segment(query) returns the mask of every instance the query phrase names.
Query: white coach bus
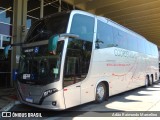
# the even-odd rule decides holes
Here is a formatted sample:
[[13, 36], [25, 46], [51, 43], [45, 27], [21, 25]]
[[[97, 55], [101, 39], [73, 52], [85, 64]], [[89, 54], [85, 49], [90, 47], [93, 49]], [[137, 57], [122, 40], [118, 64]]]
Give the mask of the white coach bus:
[[65, 109], [82, 104], [92, 101], [101, 102], [108, 99], [110, 96], [139, 87], [152, 85], [156, 81], [158, 80], [159, 73], [158, 69], [159, 65], [158, 60], [158, 50], [156, 45], [148, 41], [140, 35], [104, 17], [100, 17], [86, 12], [77, 10], [70, 11], [72, 12], [59, 13], [46, 17], [35, 22], [31, 27], [21, 48], [21, 54], [17, 79], [17, 90], [20, 101], [25, 104], [41, 108], [59, 110]]

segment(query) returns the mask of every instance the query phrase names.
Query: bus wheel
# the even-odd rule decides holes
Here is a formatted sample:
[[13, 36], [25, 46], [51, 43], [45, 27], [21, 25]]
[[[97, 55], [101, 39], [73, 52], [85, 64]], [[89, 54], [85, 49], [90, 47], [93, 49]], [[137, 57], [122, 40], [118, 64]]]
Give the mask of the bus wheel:
[[153, 85], [153, 79], [151, 74], [149, 81], [150, 79], [149, 86], [151, 86]]
[[105, 95], [107, 95], [106, 92], [106, 87], [104, 83], [102, 82], [100, 83], [99, 83], [96, 89], [96, 103], [100, 103], [104, 101], [105, 100], [107, 96]]
[[148, 87], [149, 85], [149, 77], [147, 75], [145, 82], [145, 87]]

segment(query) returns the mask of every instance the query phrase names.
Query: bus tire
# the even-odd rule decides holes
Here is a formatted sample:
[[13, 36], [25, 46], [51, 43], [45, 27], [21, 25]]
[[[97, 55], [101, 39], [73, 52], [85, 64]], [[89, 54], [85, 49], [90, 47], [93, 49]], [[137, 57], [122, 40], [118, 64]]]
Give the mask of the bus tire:
[[146, 76], [145, 85], [145, 87], [148, 87], [149, 85], [149, 76]]
[[152, 86], [153, 84], [153, 79], [152, 74], [149, 78], [149, 86]]
[[106, 91], [107, 93], [106, 88], [106, 87], [104, 83], [102, 82], [98, 84], [96, 90], [96, 100], [95, 98], [96, 103], [101, 103], [102, 102], [106, 99], [107, 95]]

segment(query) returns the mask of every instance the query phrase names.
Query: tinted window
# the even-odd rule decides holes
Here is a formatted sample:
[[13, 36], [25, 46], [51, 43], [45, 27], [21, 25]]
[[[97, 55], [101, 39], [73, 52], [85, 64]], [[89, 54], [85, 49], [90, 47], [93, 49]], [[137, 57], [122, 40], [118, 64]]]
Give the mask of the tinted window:
[[114, 40], [115, 46], [116, 44], [118, 48], [119, 47], [125, 49], [127, 48], [127, 41], [128, 37], [127, 39], [127, 33], [116, 28], [113, 28]]
[[46, 40], [53, 35], [57, 34], [66, 33], [66, 31], [68, 23], [69, 18], [69, 14], [56, 14], [54, 15], [53, 15], [49, 17], [36, 21], [31, 27], [27, 35], [26, 42], [32, 42], [37, 41]]
[[102, 48], [113, 47], [114, 45], [113, 38], [113, 34], [112, 27], [109, 25], [103, 22], [99, 21], [98, 22], [97, 31], [97, 35], [96, 48]]
[[138, 52], [145, 53], [145, 47], [146, 43], [145, 45], [145, 40], [141, 38], [137, 38], [138, 44]]
[[[48, 50], [47, 45], [42, 45], [35, 47], [28, 47], [22, 48], [22, 54], [20, 58], [19, 71], [18, 77], [17, 75], [19, 81], [26, 84], [35, 84], [42, 85], [51, 83], [55, 81], [59, 80], [60, 71], [61, 61], [62, 54], [63, 50], [64, 41], [59, 41], [57, 45], [57, 47], [56, 54], [54, 55], [49, 53]], [[28, 78], [27, 79], [22, 76], [25, 74], [29, 74], [32, 75]], [[29, 50], [33, 50], [33, 52], [26, 52]], [[36, 50], [37, 52], [34, 51]]]
[[157, 56], [156, 46], [154, 44], [150, 44], [151, 48], [151, 51], [153, 56]]
[[88, 41], [81, 40], [77, 39], [69, 39], [69, 41], [68, 45], [66, 58], [64, 72], [64, 84], [63, 82], [64, 87], [74, 84], [83, 80], [86, 78], [89, 69], [91, 54], [92, 46], [92, 42]]
[[152, 54], [150, 46], [150, 44], [147, 40], [146, 43], [146, 53], [150, 55]]
[[71, 28], [70, 33], [72, 33], [78, 35], [79, 35], [82, 40], [93, 41], [94, 27], [94, 22], [95, 24], [94, 20], [95, 21], [93, 17], [88, 16], [79, 14], [75, 14], [73, 17]]
[[155, 56], [158, 56], [159, 53], [158, 52], [157, 46], [155, 44], [154, 46], [154, 52]]
[[150, 42], [150, 48], [151, 52], [150, 50], [152, 56], [154, 53], [153, 49], [154, 49], [152, 44]]
[[128, 49], [133, 51], [137, 51], [137, 41], [136, 37], [130, 34], [128, 34]]

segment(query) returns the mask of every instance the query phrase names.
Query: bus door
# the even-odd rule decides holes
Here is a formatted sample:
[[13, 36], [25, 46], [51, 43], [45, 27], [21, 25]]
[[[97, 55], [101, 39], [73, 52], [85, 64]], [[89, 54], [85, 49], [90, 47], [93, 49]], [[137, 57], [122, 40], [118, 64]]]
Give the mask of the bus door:
[[[65, 62], [64, 69], [63, 87], [64, 89], [64, 96], [66, 107], [66, 108], [74, 106], [81, 104], [81, 102], [88, 100], [90, 99], [85, 99], [85, 97], [88, 97], [88, 94], [83, 95], [84, 91], [89, 91], [90, 89], [89, 87], [85, 87], [89, 85], [88, 84], [84, 85], [83, 83], [83, 89], [82, 87], [82, 83], [85, 79], [87, 76], [89, 68], [91, 55], [92, 46], [92, 42], [79, 39], [69, 39], [68, 45]], [[82, 98], [83, 96], [83, 100]], [[84, 101], [81, 101], [82, 100]]]
[[66, 108], [72, 107], [80, 104], [81, 100], [80, 96], [81, 82], [81, 78], [79, 74], [78, 75], [80, 66], [79, 61], [81, 59], [77, 58], [79, 57], [67, 56], [65, 65], [64, 74], [64, 79], [63, 83], [64, 89], [64, 96]]

